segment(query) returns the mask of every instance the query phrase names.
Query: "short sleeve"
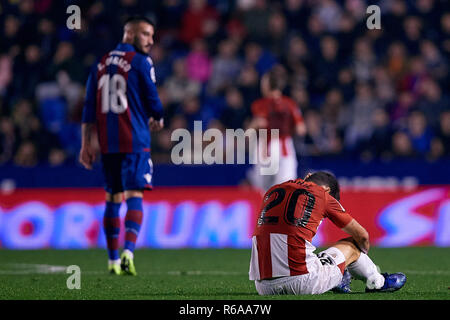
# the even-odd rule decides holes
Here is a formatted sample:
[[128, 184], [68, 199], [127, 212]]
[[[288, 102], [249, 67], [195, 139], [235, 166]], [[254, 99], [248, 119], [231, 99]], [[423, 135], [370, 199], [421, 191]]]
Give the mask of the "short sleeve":
[[86, 94], [82, 116], [82, 123], [94, 123], [96, 119], [96, 104], [97, 82], [97, 73], [96, 75], [97, 67], [92, 67], [87, 81], [86, 88]]
[[327, 201], [326, 210], [326, 217], [328, 217], [337, 227], [341, 228], [345, 227], [348, 223], [350, 223], [353, 218], [343, 207], [338, 200], [337, 200], [333, 197], [327, 193], [326, 194], [326, 203]]
[[155, 73], [151, 58], [148, 57], [141, 60], [140, 69], [142, 76], [144, 86], [143, 99], [144, 106], [146, 110], [149, 117], [154, 117], [156, 121], [163, 117], [163, 107], [160, 100], [155, 83], [156, 81]]
[[294, 120], [295, 124], [300, 124], [304, 122], [302, 114], [296, 103], [293, 101], [292, 100], [290, 104], [292, 116]]
[[256, 117], [266, 117], [267, 110], [266, 112], [266, 110], [265, 105], [262, 100], [258, 100], [254, 102], [253, 103], [251, 106], [251, 111], [253, 116]]

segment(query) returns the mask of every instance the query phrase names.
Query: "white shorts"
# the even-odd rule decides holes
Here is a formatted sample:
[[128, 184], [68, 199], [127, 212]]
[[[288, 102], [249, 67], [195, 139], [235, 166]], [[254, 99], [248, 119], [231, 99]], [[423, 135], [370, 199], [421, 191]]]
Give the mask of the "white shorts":
[[321, 294], [326, 292], [337, 286], [341, 282], [343, 274], [343, 265], [345, 265], [345, 257], [339, 249], [332, 247], [318, 254], [310, 266], [309, 273], [302, 275], [282, 277], [268, 280], [255, 280], [255, 286], [259, 295], [270, 295], [291, 294], [295, 295], [312, 294]]

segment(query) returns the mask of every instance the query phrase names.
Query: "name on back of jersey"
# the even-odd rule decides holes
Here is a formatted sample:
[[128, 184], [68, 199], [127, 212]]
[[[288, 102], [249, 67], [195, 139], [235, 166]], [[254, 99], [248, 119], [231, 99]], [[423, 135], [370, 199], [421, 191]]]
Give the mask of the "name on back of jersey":
[[106, 67], [112, 64], [112, 65], [116, 65], [126, 72], [128, 72], [131, 68], [130, 62], [129, 64], [128, 61], [121, 57], [114, 55], [110, 55], [113, 53], [111, 52], [107, 59], [106, 59], [104, 64], [100, 62], [97, 66], [98, 67], [98, 71], [100, 71]]

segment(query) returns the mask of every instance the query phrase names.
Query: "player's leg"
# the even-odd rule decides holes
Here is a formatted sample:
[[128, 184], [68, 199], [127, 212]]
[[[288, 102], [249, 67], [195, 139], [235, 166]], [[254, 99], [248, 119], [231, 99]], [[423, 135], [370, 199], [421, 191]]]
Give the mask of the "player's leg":
[[120, 170], [121, 164], [121, 160], [119, 156], [115, 154], [102, 155], [102, 166], [105, 179], [105, 189], [106, 193], [105, 202], [105, 208], [103, 220], [103, 225], [107, 243], [108, 261], [108, 270], [113, 274], [120, 274], [119, 240], [120, 228], [120, 218], [119, 213], [123, 196], [122, 190], [123, 192]]
[[106, 192], [106, 203], [103, 221], [104, 230], [107, 242], [108, 259], [108, 269], [110, 273], [118, 275], [121, 273], [120, 265], [119, 248], [120, 220], [119, 213], [123, 196], [122, 192], [113, 194]]
[[147, 189], [151, 189], [152, 169], [152, 164], [149, 153], [139, 153], [135, 154], [130, 154], [126, 155], [124, 163], [122, 176], [124, 180], [125, 198], [127, 206], [127, 211], [125, 219], [125, 239], [124, 250], [121, 256], [121, 264], [122, 270], [125, 274], [136, 275], [136, 270], [134, 264], [134, 251], [139, 234], [143, 218], [143, 190]]
[[[360, 251], [358, 247], [355, 244], [351, 237], [339, 241], [332, 246], [342, 252], [346, 258], [345, 266], [353, 278], [366, 281], [366, 291], [395, 291], [403, 287], [406, 281], [406, 277], [403, 273], [386, 274], [381, 274], [375, 264], [368, 255]], [[347, 285], [342, 283], [337, 287]], [[346, 279], [342, 279], [346, 280], [350, 281], [350, 278]]]
[[139, 190], [125, 190], [125, 197], [127, 205], [127, 212], [125, 218], [125, 239], [124, 250], [121, 256], [121, 267], [124, 274], [137, 275], [136, 269], [134, 265], [134, 252], [137, 240], [142, 222], [143, 216], [143, 205], [142, 207], [143, 192]]

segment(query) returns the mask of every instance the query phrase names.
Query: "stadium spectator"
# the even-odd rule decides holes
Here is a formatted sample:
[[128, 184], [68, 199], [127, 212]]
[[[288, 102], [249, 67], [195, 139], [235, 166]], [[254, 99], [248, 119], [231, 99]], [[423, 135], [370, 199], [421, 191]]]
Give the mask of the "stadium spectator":
[[2, 40], [0, 44], [0, 48], [2, 52], [9, 54], [11, 58], [15, 58], [20, 52], [21, 46], [22, 43], [19, 40], [20, 20], [14, 15], [10, 14], [5, 17], [3, 21], [3, 25]]
[[[181, 115], [185, 118], [186, 122], [186, 127], [189, 131], [193, 131], [194, 127], [194, 121], [201, 121], [206, 120], [204, 111], [199, 97], [195, 95], [189, 95], [185, 96], [182, 102], [177, 109], [177, 113]], [[206, 126], [208, 121], [206, 121], [205, 126]]]
[[405, 132], [401, 131], [398, 131], [393, 134], [392, 139], [391, 146], [392, 144], [392, 153], [396, 158], [405, 159], [411, 158], [415, 158], [418, 156], [412, 146], [412, 143], [409, 137]]
[[294, 72], [299, 68], [304, 67], [311, 67], [311, 56], [307, 46], [305, 42], [301, 36], [297, 34], [293, 34], [293, 35], [289, 37], [284, 54], [280, 59], [289, 71]]
[[322, 95], [324, 94], [336, 83], [339, 70], [342, 64], [341, 60], [339, 56], [339, 44], [335, 38], [327, 35], [321, 38], [320, 43], [320, 53], [317, 59], [315, 59], [314, 71], [311, 75], [313, 83], [314, 93]]
[[372, 120], [374, 111], [380, 107], [378, 100], [374, 99], [374, 95], [373, 90], [368, 83], [358, 83], [356, 89], [355, 97], [349, 104], [344, 112], [345, 139], [344, 141], [346, 149], [351, 152], [358, 152], [363, 144], [369, 139], [373, 132], [373, 125]]
[[333, 0], [320, 0], [320, 4], [314, 8], [318, 18], [325, 28], [326, 31], [334, 33], [338, 31], [339, 27], [339, 23], [341, 19], [342, 11], [341, 7]]
[[156, 80], [157, 85], [160, 87], [165, 84], [167, 80], [172, 74], [173, 61], [168, 55], [166, 48], [159, 43], [155, 43], [152, 49], [152, 59], [154, 64], [155, 72], [158, 76]]
[[239, 73], [237, 85], [243, 97], [246, 108], [251, 105], [251, 101], [252, 102], [258, 98], [259, 94], [259, 74], [253, 66], [248, 65], [244, 65]]
[[[267, 40], [269, 32], [269, 20], [271, 13], [271, 11], [268, 0], [251, 0], [253, 1], [238, 1], [237, 7], [243, 11], [242, 16], [244, 25], [248, 33], [248, 37], [253, 41], [260, 43], [263, 43]], [[244, 4], [247, 2], [248, 5]]]
[[18, 97], [20, 96], [29, 99], [33, 99], [35, 88], [40, 82], [44, 67], [41, 58], [41, 53], [39, 47], [34, 44], [30, 44], [25, 47], [23, 54], [19, 54], [14, 65], [13, 70], [15, 76], [13, 77], [12, 90], [14, 97]]
[[208, 84], [208, 93], [212, 95], [220, 94], [227, 86], [232, 84], [237, 77], [242, 66], [242, 62], [237, 53], [237, 45], [232, 39], [224, 39], [219, 43], [218, 50], [218, 54], [213, 58], [211, 75]]
[[173, 66], [173, 73], [167, 80], [164, 85], [167, 91], [168, 99], [168, 104], [179, 104], [184, 102], [188, 96], [195, 96], [199, 95], [201, 91], [201, 87], [200, 83], [188, 77], [186, 66], [186, 60], [183, 56], [174, 61]]
[[[135, 12], [155, 17], [158, 23], [159, 39], [151, 54], [155, 67], [158, 90], [166, 97], [167, 124], [174, 117], [186, 117], [180, 103], [184, 96], [196, 96], [201, 107], [201, 118], [216, 124], [220, 117], [227, 89], [231, 86], [240, 89], [246, 109], [258, 97], [260, 78], [278, 62], [287, 69], [289, 80], [285, 90], [299, 105], [304, 112], [310, 109], [316, 110], [320, 119], [328, 118], [330, 109], [325, 101], [328, 94], [337, 88], [341, 92], [344, 108], [339, 108], [338, 119], [347, 118], [347, 108], [358, 96], [359, 82], [370, 82], [373, 104], [388, 111], [393, 131], [407, 128], [407, 119], [413, 109], [423, 112], [431, 131], [437, 132], [440, 125], [440, 114], [450, 108], [447, 89], [450, 85], [449, 61], [450, 53], [450, 15], [446, 1], [419, 0], [411, 3], [401, 0], [381, 1], [382, 30], [367, 30], [366, 25], [366, 2], [359, 0], [346, 1], [326, 0], [316, 1], [294, 0], [239, 0], [234, 2], [198, 0], [139, 1], [134, 0], [82, 2], [81, 29], [69, 30], [66, 26], [65, 3], [60, 1], [6, 1], [0, 19], [0, 113], [2, 117], [11, 118], [18, 101], [26, 98], [34, 107], [30, 111], [41, 120], [41, 132], [50, 131], [58, 140], [59, 146], [65, 150], [69, 163], [74, 161], [78, 133], [73, 127], [73, 121], [80, 121], [80, 99], [90, 66], [107, 50], [112, 50], [122, 31], [116, 22]], [[340, 127], [336, 137], [351, 137], [358, 130], [349, 125]], [[11, 149], [7, 138], [0, 149], [13, 151], [12, 159], [22, 141], [18, 134], [16, 147]], [[447, 158], [449, 153], [436, 151], [437, 159]], [[365, 148], [355, 148], [355, 156], [368, 152]], [[19, 124], [14, 123], [14, 132], [24, 131]], [[346, 157], [346, 152], [336, 147], [339, 156]], [[388, 154], [391, 148], [387, 145], [381, 154]], [[430, 148], [437, 146], [439, 142], [432, 142]], [[39, 159], [47, 161], [47, 157], [39, 155]], [[185, 70], [180, 66], [185, 58]], [[167, 154], [158, 159], [168, 159]], [[363, 121], [371, 121], [369, 115]]]
[[306, 90], [304, 86], [300, 84], [295, 83], [290, 85], [290, 96], [299, 106], [299, 107], [303, 114], [308, 110], [312, 108], [310, 104], [310, 99], [308, 91]]
[[443, 155], [448, 156], [450, 155], [450, 110], [446, 110], [448, 111], [443, 111], [440, 115], [440, 122], [435, 138], [439, 140], [443, 147]]
[[382, 159], [386, 160], [392, 158], [391, 152], [390, 154], [393, 131], [392, 127], [390, 124], [389, 114], [382, 108], [377, 108], [373, 113], [373, 131], [365, 147], [366, 152], [366, 156], [370, 158]]
[[394, 81], [390, 78], [386, 68], [382, 66], [376, 66], [373, 71], [373, 78], [375, 86], [374, 89], [375, 96], [379, 99], [381, 105], [386, 106], [392, 104], [396, 97], [397, 93], [395, 89]]
[[36, 146], [30, 141], [23, 141], [19, 146], [17, 152], [14, 157], [14, 163], [16, 166], [23, 167], [32, 167], [36, 165], [37, 165], [38, 161], [37, 152]]
[[287, 29], [287, 25], [285, 16], [279, 11], [274, 11], [270, 16], [268, 22], [268, 37], [267, 48], [277, 59], [281, 59], [284, 49], [286, 40], [286, 36], [289, 32]]
[[209, 56], [208, 45], [203, 39], [197, 39], [192, 42], [191, 49], [189, 53], [186, 57], [186, 66], [187, 74], [189, 78], [200, 83], [204, 84], [208, 81], [211, 74], [212, 63]]
[[362, 82], [371, 80], [373, 76], [375, 66], [377, 62], [376, 57], [370, 42], [367, 38], [359, 38], [355, 41], [352, 60], [351, 66], [352, 64], [353, 73], [357, 82]]
[[59, 148], [52, 148], [49, 153], [48, 157], [48, 161], [49, 165], [54, 167], [56, 166], [60, 166], [66, 163], [67, 158], [67, 154], [66, 153], [63, 149]]
[[225, 93], [225, 107], [221, 114], [219, 119], [226, 128], [235, 129], [243, 128], [247, 126], [244, 125], [245, 121], [250, 115], [249, 109], [245, 107], [243, 97], [240, 91], [237, 87], [229, 87]]
[[426, 118], [422, 111], [414, 110], [409, 114], [407, 121], [407, 127], [406, 131], [412, 143], [413, 147], [417, 154], [424, 155], [430, 150], [430, 144], [433, 137], [433, 133], [431, 131], [426, 120]]
[[250, 41], [245, 44], [244, 50], [244, 54], [245, 64], [251, 65], [251, 66], [255, 67], [259, 74], [261, 76], [269, 70], [275, 65], [277, 61], [274, 55], [269, 51], [262, 46], [258, 42]]
[[420, 95], [415, 105], [416, 108], [425, 114], [427, 122], [433, 127], [437, 128], [439, 124], [439, 114], [445, 110], [450, 110], [450, 102], [448, 97], [443, 95], [442, 90], [436, 80], [428, 79], [422, 82], [419, 89]]
[[3, 116], [0, 120], [0, 164], [8, 163], [13, 157], [15, 150], [17, 142], [17, 138], [16, 137], [14, 124], [12, 120]]
[[219, 13], [215, 7], [209, 5], [206, 0], [189, 0], [187, 9], [184, 12], [181, 18], [180, 33], [180, 39], [188, 45], [198, 38], [203, 38], [214, 34], [218, 28]]
[[284, 14], [286, 18], [287, 24], [289, 29], [292, 30], [304, 32], [306, 29], [306, 21], [310, 14], [311, 9], [306, 3], [306, 1], [302, 0], [286, 0], [285, 5], [282, 9]]
[[[2, 55], [0, 55], [0, 97], [5, 97], [7, 93], [7, 89], [11, 82], [13, 77], [12, 78], [13, 71], [12, 73], [13, 67], [12, 60], [10, 56], [6, 54]], [[1, 115], [3, 113], [1, 112], [0, 112]]]

